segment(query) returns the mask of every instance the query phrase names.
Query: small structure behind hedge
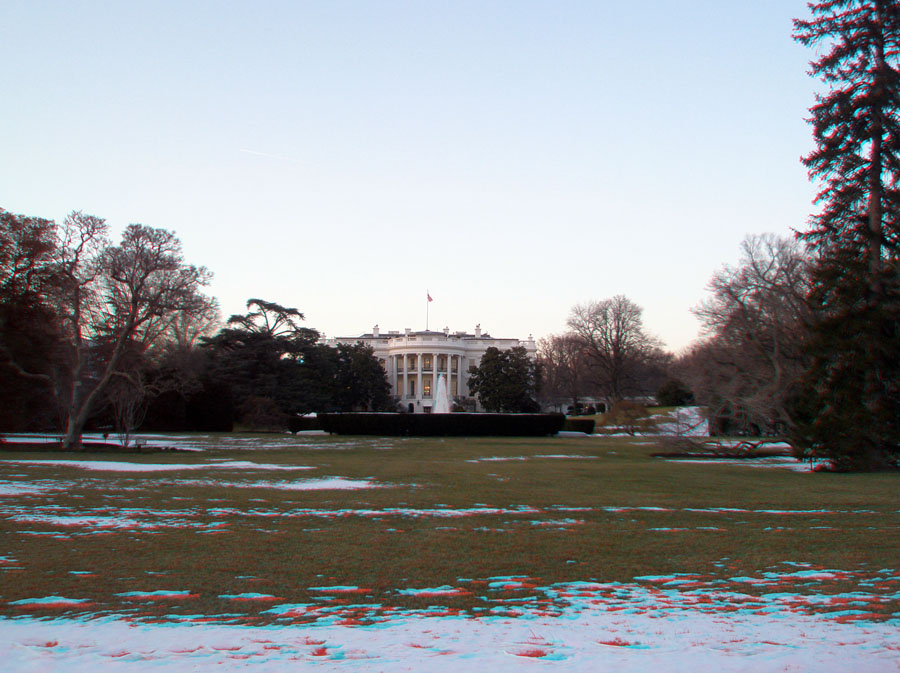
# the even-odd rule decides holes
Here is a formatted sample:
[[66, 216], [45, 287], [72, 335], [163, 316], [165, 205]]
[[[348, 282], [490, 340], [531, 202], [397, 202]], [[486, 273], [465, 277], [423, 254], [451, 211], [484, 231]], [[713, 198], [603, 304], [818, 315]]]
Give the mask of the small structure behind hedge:
[[563, 427], [566, 417], [562, 414], [517, 414], [483, 413], [420, 414], [381, 413], [328, 413], [318, 415], [322, 430], [332, 433], [346, 435], [413, 436], [549, 436], [557, 434]]

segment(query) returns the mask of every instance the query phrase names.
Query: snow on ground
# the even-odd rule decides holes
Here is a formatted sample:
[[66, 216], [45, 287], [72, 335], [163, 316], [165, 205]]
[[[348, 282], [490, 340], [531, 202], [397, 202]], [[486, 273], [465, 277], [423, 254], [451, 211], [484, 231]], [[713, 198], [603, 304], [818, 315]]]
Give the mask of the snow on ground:
[[[737, 447], [741, 445], [745, 445], [749, 442], [744, 439], [736, 439], [716, 438], [715, 444], [721, 447]], [[786, 442], [778, 441], [763, 441], [762, 444], [765, 448], [776, 449], [783, 449], [785, 450], [792, 449], [792, 445]]]
[[284, 490], [356, 490], [388, 487], [390, 485], [377, 483], [370, 479], [350, 479], [342, 477], [331, 477], [329, 478], [311, 479], [287, 482], [241, 482], [227, 483], [215, 482], [220, 486], [244, 488], [270, 488]]
[[824, 468], [831, 464], [828, 460], [802, 461], [789, 457], [768, 457], [766, 458], [731, 459], [723, 458], [703, 458], [699, 459], [679, 458], [666, 459], [667, 462], [689, 464], [717, 464], [736, 465], [760, 468], [778, 468], [787, 469], [797, 472], [809, 472]]
[[490, 462], [519, 461], [525, 461], [535, 459], [597, 459], [598, 457], [594, 455], [558, 454], [539, 454], [528, 456], [494, 456], [475, 459], [469, 459], [465, 461], [469, 463]]
[[[382, 610], [379, 604], [344, 604], [340, 608], [303, 604], [274, 605], [269, 611], [285, 622], [270, 626], [244, 626], [227, 623], [232, 616], [173, 615], [163, 623], [144, 623], [121, 617], [40, 620], [31, 617], [0, 620], [0, 655], [6, 671], [64, 670], [68, 673], [94, 673], [99, 666], [105, 670], [190, 672], [255, 669], [275, 672], [300, 670], [369, 672], [398, 671], [468, 672], [489, 670], [495, 673], [541, 670], [675, 673], [714, 670], [718, 672], [757, 671], [875, 672], [900, 671], [899, 619], [871, 620], [866, 595], [802, 596], [781, 592], [752, 596], [739, 593], [684, 590], [693, 577], [644, 577], [631, 584], [582, 582], [555, 585], [547, 591], [562, 604], [505, 604], [475, 618], [437, 605], [425, 610]], [[467, 590], [444, 586], [397, 592], [440, 598]], [[54, 596], [43, 599], [46, 612], [78, 606], [78, 599]], [[191, 598], [186, 590], [133, 597], [137, 600], [174, 600]], [[495, 578], [489, 588], [506, 591], [527, 583], [524, 578]], [[348, 595], [366, 591], [355, 587], [319, 587], [323, 594]], [[227, 595], [231, 600], [279, 600], [272, 595]], [[312, 614], [319, 617], [312, 623], [295, 622]], [[824, 603], [831, 611], [819, 611]]]
[[[395, 448], [395, 444], [389, 439], [382, 438], [336, 437], [320, 431], [311, 431], [294, 434], [286, 433], [257, 434], [251, 433], [240, 433], [219, 435], [198, 433], [180, 435], [143, 433], [130, 436], [129, 440], [132, 445], [137, 441], [143, 442], [146, 447], [162, 449], [175, 446], [180, 451], [200, 452], [211, 449], [223, 450], [260, 450], [285, 448], [322, 449], [346, 449], [355, 448], [388, 449]], [[7, 441], [25, 444], [50, 444], [59, 442], [60, 438], [59, 434], [35, 433], [12, 433], [2, 435]], [[83, 442], [103, 442], [115, 444], [121, 440], [114, 434], [110, 434], [106, 437], [100, 434], [90, 433], [83, 436]]]
[[354, 490], [395, 487], [395, 484], [379, 483], [370, 478], [366, 479], [351, 479], [343, 477], [324, 477], [318, 478], [287, 481], [226, 481], [215, 479], [186, 479], [168, 480], [160, 485], [185, 487], [248, 488], [271, 489], [294, 491], [345, 490]]
[[[90, 508], [57, 504], [15, 503], [7, 501], [0, 508], [0, 515], [19, 524], [57, 527], [56, 531], [20, 529], [19, 533], [25, 535], [50, 535], [59, 538], [100, 534], [116, 530], [128, 530], [136, 533], [175, 528], [191, 529], [205, 533], [221, 533], [236, 521], [262, 522], [273, 519], [303, 518], [332, 520], [353, 517], [372, 519], [395, 517], [414, 520], [429, 519], [460, 519], [487, 516], [508, 516], [504, 530], [512, 530], [519, 525], [565, 528], [584, 524], [583, 520], [569, 517], [574, 513], [585, 515], [592, 512], [624, 513], [629, 512], [672, 512], [722, 515], [726, 517], [716, 530], [731, 525], [727, 518], [735, 514], [748, 515], [778, 515], [787, 519], [836, 514], [872, 515], [871, 510], [767, 510], [736, 508], [669, 508], [650, 505], [644, 506], [601, 505], [594, 507], [553, 506], [540, 508], [524, 505], [513, 507], [493, 507], [482, 505], [462, 508], [441, 506], [421, 508], [405, 507], [359, 508], [300, 507], [285, 508], [268, 508], [262, 505], [249, 509], [225, 507], [197, 507], [162, 509], [110, 505]], [[350, 480], [327, 479], [317, 484], [321, 488], [345, 488]], [[358, 486], [367, 487], [362, 479]], [[298, 488], [305, 484], [299, 481]]]
[[73, 467], [88, 470], [126, 472], [152, 472], [208, 469], [215, 468], [221, 469], [290, 470], [308, 470], [316, 468], [309, 466], [292, 466], [256, 463], [248, 461], [217, 461], [203, 464], [141, 463], [118, 461], [92, 460], [18, 459], [20, 460], [5, 460], [4, 464], [22, 464], [42, 466]]
[[658, 418], [658, 422], [653, 432], [641, 434], [690, 437], [709, 437], [709, 431], [708, 422], [700, 407], [680, 407], [667, 414]]
[[[294, 466], [241, 461], [219, 460], [199, 464], [181, 463], [149, 463], [96, 460], [37, 459], [4, 460], [4, 465], [20, 465], [32, 467], [68, 467], [100, 472], [145, 473], [173, 472], [207, 470], [234, 470], [247, 474], [257, 471], [303, 471], [317, 469], [310, 466]], [[392, 487], [394, 485], [376, 482], [373, 478], [353, 479], [338, 476], [319, 477], [321, 478], [283, 480], [279, 481], [265, 480], [177, 479], [167, 479], [158, 486], [214, 486], [220, 488], [253, 488], [295, 491], [352, 490]], [[23, 482], [0, 479], [0, 497], [36, 496], [69, 489], [74, 485], [71, 481], [46, 479], [35, 482]], [[150, 482], [143, 482], [145, 488], [153, 486]]]
[[[649, 506], [554, 507], [540, 508], [521, 506], [514, 508], [496, 508], [484, 506], [465, 508], [415, 508], [393, 507], [365, 509], [355, 508], [311, 508], [297, 507], [288, 509], [259, 507], [246, 510], [224, 507], [165, 509], [122, 507], [75, 508], [56, 505], [6, 505], [2, 509], [2, 515], [10, 521], [40, 529], [23, 528], [18, 531], [21, 535], [66, 539], [126, 530], [134, 534], [150, 534], [167, 529], [188, 529], [205, 534], [217, 534], [227, 532], [231, 526], [240, 521], [253, 524], [266, 533], [268, 521], [301, 518], [324, 520], [336, 520], [354, 517], [377, 519], [392, 517], [415, 520], [428, 519], [459, 520], [482, 516], [508, 516], [501, 528], [474, 527], [478, 531], [512, 532], [523, 526], [554, 530], [568, 530], [585, 524], [585, 520], [565, 515], [602, 511], [612, 513], [641, 512], [673, 512], [723, 515], [723, 520], [716, 525], [689, 525], [678, 528], [654, 528], [650, 530], [662, 533], [677, 533], [681, 531], [724, 531], [735, 525], [729, 518], [738, 513], [748, 517], [777, 515], [784, 519], [784, 525], [765, 530], [785, 530], [797, 525], [805, 525], [805, 519], [836, 514], [873, 515], [871, 510], [760, 510], [733, 508], [669, 508]], [[820, 528], [830, 528], [825, 520]], [[552, 517], [536, 519], [535, 516]]]
[[[143, 605], [188, 606], [202, 602], [189, 581], [166, 584], [164, 589], [117, 594], [122, 601], [113, 615], [78, 594], [35, 596], [5, 603], [0, 621], [0, 662], [9, 673], [51, 670], [93, 673], [99, 668], [113, 671], [186, 673], [254, 668], [266, 671], [410, 671], [503, 673], [534, 670], [678, 673], [757, 671], [875, 672], [900, 671], [900, 613], [886, 614], [880, 604], [900, 599], [900, 572], [888, 568], [865, 573], [793, 563], [747, 576], [706, 577], [690, 574], [637, 577], [626, 583], [584, 581], [538, 587], [539, 580], [523, 576], [458, 579], [452, 585], [392, 588], [389, 595], [426, 597], [431, 607], [416, 610], [386, 606], [364, 586], [308, 586], [315, 596], [311, 603], [287, 603], [276, 595], [249, 592], [215, 595], [228, 603], [228, 614], [172, 614], [154, 622], [140, 617]], [[85, 485], [110, 476], [19, 481], [27, 475], [10, 475], [0, 482], [0, 514], [18, 523], [53, 527], [57, 530], [17, 531], [24, 535], [91, 535], [124, 528], [139, 532], [168, 527], [193, 528], [202, 533], [219, 533], [234, 521], [290, 517], [331, 518], [355, 517], [455, 518], [503, 514], [514, 524], [555, 527], [580, 525], [584, 521], [565, 517], [572, 512], [672, 511], [723, 514], [722, 526], [730, 515], [782, 515], [788, 521], [831, 513], [827, 510], [779, 510], [607, 505], [588, 507], [473, 507], [291, 508], [258, 506], [252, 509], [201, 506], [170, 510], [114, 506], [91, 508], [32, 502], [27, 498]], [[246, 481], [167, 480], [146, 477], [142, 486], [215, 483], [227, 487], [294, 488], [367, 488], [385, 486], [370, 479], [325, 478], [290, 481], [260, 481], [258, 473]], [[469, 595], [485, 598], [471, 615], [441, 605], [443, 599]], [[246, 470], [282, 469], [286, 466], [224, 461], [195, 467]], [[243, 621], [248, 604], [262, 605], [273, 626], [250, 625]], [[19, 560], [0, 554], [0, 570], [21, 571]], [[828, 583], [849, 582], [855, 590], [829, 594]], [[547, 454], [542, 458], [594, 458], [589, 456]], [[676, 528], [658, 528], [659, 535], [681, 535]], [[108, 471], [111, 461], [76, 461], [101, 464]], [[874, 514], [864, 509], [841, 513]], [[196, 466], [165, 465], [166, 470]]]
[[660, 436], [675, 437], [709, 437], [709, 427], [708, 422], [701, 407], [678, 407], [669, 412], [656, 414], [648, 418], [654, 423], [648, 428], [642, 428], [639, 423], [632, 428], [625, 426], [603, 426], [596, 429], [594, 437], [656, 437]]
[[32, 482], [18, 482], [2, 481], [0, 484], [0, 497], [36, 496], [66, 490], [64, 485], [54, 482], [44, 481], [40, 483]]

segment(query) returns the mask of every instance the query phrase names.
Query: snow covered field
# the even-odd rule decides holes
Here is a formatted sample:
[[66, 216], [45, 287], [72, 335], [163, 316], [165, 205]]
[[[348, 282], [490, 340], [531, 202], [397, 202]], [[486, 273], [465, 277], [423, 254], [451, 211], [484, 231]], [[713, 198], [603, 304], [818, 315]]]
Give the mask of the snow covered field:
[[[249, 627], [185, 620], [172, 624], [142, 624], [109, 618], [95, 621], [15, 619], [0, 621], [0, 654], [6, 671], [57, 671], [93, 673], [97, 670], [146, 671], [298, 670], [378, 672], [385, 671], [491, 671], [495, 673], [540, 670], [570, 671], [665, 672], [797, 671], [878, 673], [900, 670], [900, 642], [897, 622], [879, 623], [797, 614], [774, 598], [759, 605], [731, 604], [732, 611], [713, 610], [710, 604], [690, 604], [700, 598], [689, 594], [653, 595], [638, 587], [560, 587], [578, 597], [573, 607], [553, 615], [529, 614], [472, 618], [460, 615], [396, 615], [368, 626], [339, 625]], [[623, 593], [618, 601], [593, 598], [608, 591]]]
[[[748, 571], [735, 559], [760, 551], [735, 549], [734, 558], [706, 559], [707, 568], [664, 575], [635, 575], [628, 581], [598, 581], [596, 566], [579, 581], [549, 581], [527, 574], [484, 576], [451, 575], [431, 586], [394, 575], [391, 588], [307, 579], [297, 602], [296, 586], [247, 573], [229, 578], [229, 587], [200, 583], [188, 555], [174, 572], [163, 564], [167, 550], [145, 570], [118, 573], [115, 555], [102, 562], [97, 558], [113, 543], [146, 555], [168, 540], [183, 540], [214, 555], [223, 537], [243, 535], [261, 545], [287, 542], [287, 536], [339, 534], [345, 525], [399, 538], [436, 532], [502, 541], [505, 536], [542, 535], [569, 542], [596, 530], [633, 530], [690, 547], [711, 536], [741, 533], [776, 536], [841, 535], [840, 525], [866, 532], [871, 540], [900, 531], [900, 510], [868, 507], [864, 493], [850, 506], [689, 505], [662, 494], [636, 503], [611, 500], [607, 488], [588, 499], [560, 484], [557, 501], [529, 502], [527, 489], [505, 504], [459, 500], [456, 480], [445, 485], [410, 474], [403, 480], [379, 477], [377, 459], [403, 442], [305, 439], [307, 452], [291, 458], [282, 449], [292, 439], [275, 437], [263, 444], [273, 453], [232, 453], [253, 444], [249, 438], [236, 438], [209, 455], [119, 457], [115, 460], [68, 460], [19, 454], [0, 460], [0, 537], [9, 543], [0, 550], [0, 665], [3, 672], [194, 671], [257, 669], [267, 671], [518, 671], [715, 672], [760, 671], [900, 671], [900, 613], [884, 607], [900, 603], [900, 571], [897, 564], [826, 566], [804, 561], [806, 549]], [[459, 454], [433, 454], [447, 475], [483, 476], [485, 493], [528, 474], [545, 475], [552, 468], [601, 476], [625, 459], [626, 444], [595, 450], [597, 438], [563, 438], [534, 444], [497, 442]], [[697, 466], [642, 459], [635, 469], [665, 470], [678, 484]], [[370, 477], [340, 470], [335, 461], [354, 447]], [[725, 461], [713, 471], [769, 477], [746, 461]], [[777, 481], [818, 479], [808, 473], [769, 470]], [[60, 553], [52, 564], [32, 555], [33, 544]], [[788, 465], [788, 460], [762, 459], [752, 465]], [[193, 446], [204, 451], [211, 441], [191, 436]], [[453, 607], [466, 597], [473, 598], [469, 608]]]

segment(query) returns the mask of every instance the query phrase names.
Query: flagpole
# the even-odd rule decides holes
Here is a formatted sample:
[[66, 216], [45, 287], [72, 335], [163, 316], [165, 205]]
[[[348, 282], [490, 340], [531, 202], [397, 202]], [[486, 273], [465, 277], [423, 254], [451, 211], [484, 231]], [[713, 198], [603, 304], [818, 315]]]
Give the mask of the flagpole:
[[429, 328], [429, 324], [430, 294], [428, 290], [426, 290], [426, 333]]

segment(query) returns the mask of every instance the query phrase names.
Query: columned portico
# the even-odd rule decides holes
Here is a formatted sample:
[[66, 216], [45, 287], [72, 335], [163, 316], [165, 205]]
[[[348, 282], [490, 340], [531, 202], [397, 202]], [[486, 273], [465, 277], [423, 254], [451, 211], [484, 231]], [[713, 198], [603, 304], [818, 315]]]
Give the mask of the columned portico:
[[482, 356], [490, 346], [503, 350], [522, 346], [533, 359], [536, 353], [536, 344], [531, 336], [527, 340], [494, 338], [477, 326], [474, 333], [460, 332], [451, 333], [446, 327], [443, 331], [411, 331], [381, 333], [377, 326], [369, 333], [353, 338], [322, 338], [319, 342], [330, 345], [361, 343], [372, 347], [375, 355], [383, 362], [399, 408], [417, 413], [431, 412], [436, 394], [436, 387], [439, 376], [443, 374], [449, 399], [469, 410], [480, 410], [475, 399], [468, 394], [468, 367], [479, 364]]

